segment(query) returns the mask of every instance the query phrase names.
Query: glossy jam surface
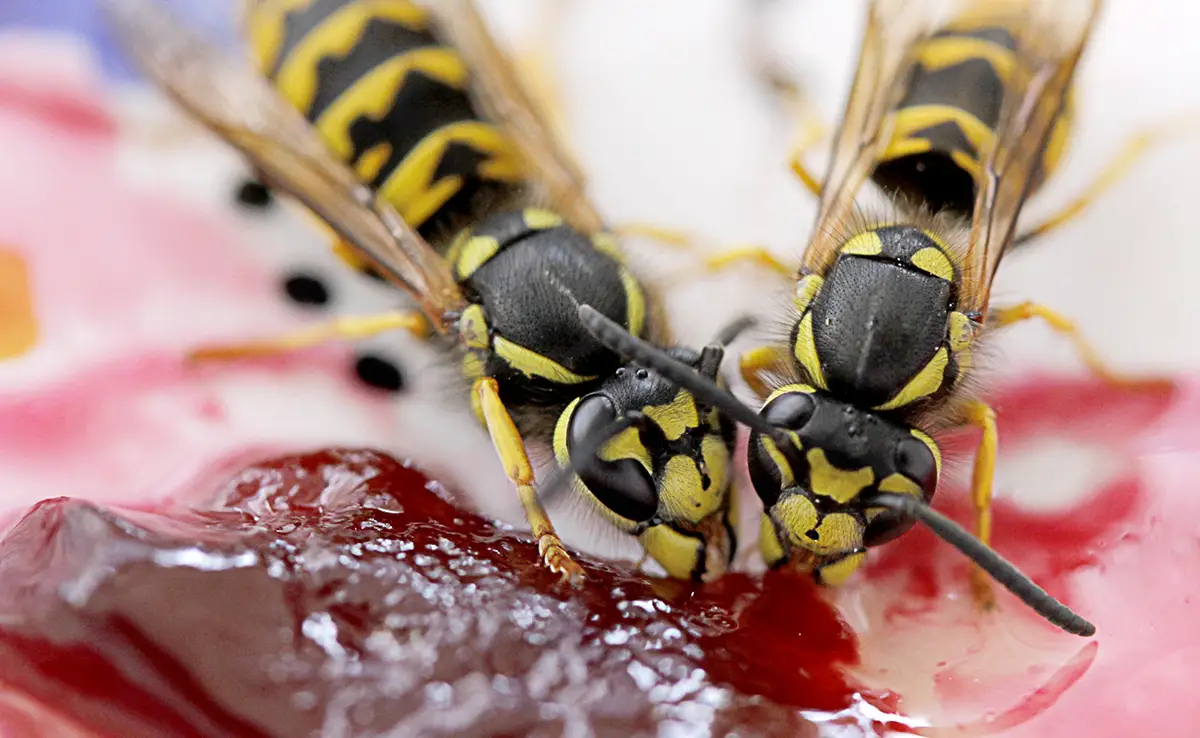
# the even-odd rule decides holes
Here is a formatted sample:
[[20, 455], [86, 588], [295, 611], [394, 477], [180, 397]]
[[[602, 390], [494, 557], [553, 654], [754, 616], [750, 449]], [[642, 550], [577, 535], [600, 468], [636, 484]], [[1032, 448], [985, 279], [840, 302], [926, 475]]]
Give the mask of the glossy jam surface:
[[805, 579], [776, 573], [759, 580], [736, 574], [701, 592], [589, 566], [587, 585], [572, 593], [538, 565], [534, 546], [444, 502], [418, 473], [374, 452], [335, 450], [273, 460], [241, 471], [204, 507], [175, 503], [153, 510], [121, 510], [70, 499], [49, 500], [34, 507], [6, 536], [0, 554], [0, 679], [43, 706], [104, 735], [250, 736], [371, 735], [397, 730], [406, 735], [558, 734], [575, 726], [631, 734], [679, 728], [720, 732], [742, 724], [764, 733], [817, 734], [820, 724], [873, 733], [889, 699], [863, 698], [842, 671], [856, 660], [855, 637]]

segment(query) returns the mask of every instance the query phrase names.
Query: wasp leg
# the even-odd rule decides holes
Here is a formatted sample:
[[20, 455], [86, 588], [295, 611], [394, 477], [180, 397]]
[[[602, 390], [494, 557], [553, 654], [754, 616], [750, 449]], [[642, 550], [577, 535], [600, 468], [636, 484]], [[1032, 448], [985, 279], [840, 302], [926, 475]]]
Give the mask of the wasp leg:
[[776, 371], [786, 366], [788, 358], [788, 351], [785, 347], [774, 345], [767, 345], [748, 350], [739, 356], [739, 372], [743, 379], [759, 398], [766, 398], [771, 392], [771, 388], [763, 375], [769, 372]]
[[[702, 246], [697, 238], [684, 231], [642, 222], [629, 222], [615, 227], [614, 231], [618, 236], [647, 238], [670, 248], [691, 253], [701, 259], [700, 273], [720, 272], [745, 263], [750, 263], [777, 273], [789, 279], [794, 276], [794, 269], [783, 263], [765, 247], [753, 244], [739, 245], [714, 253]], [[688, 281], [696, 276], [694, 271], [689, 270], [678, 274], [667, 284], [676, 284]]]
[[1196, 133], [1198, 123], [1193, 117], [1181, 121], [1175, 120], [1137, 133], [1129, 137], [1116, 155], [1112, 158], [1083, 192], [1053, 215], [1014, 238], [1013, 247], [1023, 245], [1058, 228], [1076, 217], [1115, 184], [1127, 175], [1132, 168], [1152, 147], [1185, 133]]
[[197, 362], [241, 359], [274, 355], [299, 350], [335, 340], [356, 340], [370, 337], [393, 330], [405, 330], [421, 338], [428, 337], [429, 324], [423, 315], [414, 311], [397, 311], [369, 316], [360, 316], [336, 319], [289, 335], [266, 340], [200, 348], [188, 353], [188, 360]]
[[1045, 306], [1032, 302], [1025, 302], [1014, 306], [999, 308], [992, 311], [988, 318], [989, 322], [993, 327], [1000, 328], [1033, 318], [1041, 318], [1052, 328], [1069, 339], [1083, 362], [1099, 378], [1111, 385], [1119, 387], [1154, 389], [1171, 385], [1169, 381], [1125, 376], [1113, 370], [1085, 338], [1073, 321], [1061, 314]]
[[[981, 430], [981, 437], [976, 451], [971, 482], [971, 495], [975, 513], [975, 531], [979, 540], [986, 545], [990, 545], [992, 529], [992, 494], [998, 442], [998, 432], [993, 410], [987, 405], [977, 400], [966, 405], [965, 412], [966, 419]], [[976, 564], [972, 564], [970, 577], [973, 595], [977, 603], [986, 610], [994, 606], [995, 600], [992, 580], [988, 574]]]
[[479, 412], [487, 428], [508, 477], [515, 485], [544, 563], [552, 572], [559, 573], [565, 579], [576, 581], [583, 578], [583, 570], [570, 556], [556, 533], [545, 509], [538, 498], [534, 486], [534, 474], [522, 439], [509, 413], [500, 398], [496, 381], [492, 378], [485, 377], [475, 380], [473, 390]]
[[789, 166], [794, 175], [814, 197], [820, 198], [823, 191], [823, 182], [809, 170], [804, 161], [805, 155], [819, 142], [826, 136], [826, 128], [817, 114], [806, 107], [802, 116], [803, 120], [797, 142], [794, 146], [789, 159]]

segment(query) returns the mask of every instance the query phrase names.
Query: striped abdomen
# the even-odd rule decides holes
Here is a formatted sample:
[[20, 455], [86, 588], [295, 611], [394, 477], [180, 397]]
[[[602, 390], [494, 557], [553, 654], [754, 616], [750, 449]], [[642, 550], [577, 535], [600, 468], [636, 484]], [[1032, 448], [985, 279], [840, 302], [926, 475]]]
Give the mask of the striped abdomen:
[[[1004, 97], [1005, 85], [1017, 61], [1016, 42], [1013, 35], [1001, 25], [986, 23], [970, 25], [964, 24], [934, 34], [916, 48], [916, 61], [904, 94], [895, 111], [893, 137], [872, 176], [882, 188], [919, 201], [936, 211], [946, 209], [969, 216], [973, 208], [977, 179], [993, 143]], [[1069, 132], [1069, 109], [1059, 119], [1046, 148], [1040, 172], [1033, 182], [1033, 191], [1052, 172], [1064, 150]]]
[[468, 93], [469, 73], [459, 53], [439, 42], [427, 11], [408, 0], [266, 0], [251, 7], [246, 22], [250, 44], [260, 70], [314, 124], [327, 145], [425, 237], [441, 244], [453, 229], [480, 216], [482, 208], [499, 203], [521, 183], [523, 172], [518, 152], [498, 128], [480, 119]]

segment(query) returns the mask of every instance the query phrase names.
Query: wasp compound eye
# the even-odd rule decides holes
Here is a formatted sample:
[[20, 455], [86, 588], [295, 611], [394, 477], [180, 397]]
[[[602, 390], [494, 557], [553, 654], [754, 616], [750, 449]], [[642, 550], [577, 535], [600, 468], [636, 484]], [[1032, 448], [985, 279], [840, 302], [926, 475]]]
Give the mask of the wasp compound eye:
[[[658, 493], [653, 479], [639, 458], [649, 458], [635, 428], [628, 428], [613, 438], [598, 444], [604, 455], [612, 454], [609, 460], [601, 459], [599, 452], [596, 458], [575, 460], [578, 475], [592, 495], [616, 515], [633, 522], [645, 522], [654, 517], [658, 510]], [[600, 394], [593, 394], [582, 399], [573, 413], [568, 429], [568, 452], [573, 455], [583, 449], [597, 449], [598, 434], [607, 434], [616, 420], [615, 406], [609, 398]]]
[[896, 470], [901, 474], [919, 485], [927, 496], [932, 492], [937, 482], [937, 462], [932, 452], [925, 443], [915, 438], [907, 438], [900, 441], [897, 445], [895, 455]]
[[778, 397], [769, 404], [763, 411], [763, 417], [773, 426], [784, 428], [790, 430], [798, 430], [804, 427], [811, 418], [815, 410], [815, 403], [810, 393], [796, 392], [789, 392]]

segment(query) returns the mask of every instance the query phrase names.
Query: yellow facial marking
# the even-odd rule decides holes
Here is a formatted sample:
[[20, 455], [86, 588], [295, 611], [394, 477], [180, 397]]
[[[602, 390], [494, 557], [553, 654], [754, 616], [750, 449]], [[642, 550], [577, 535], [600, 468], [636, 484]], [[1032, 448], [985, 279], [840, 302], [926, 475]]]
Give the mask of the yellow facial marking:
[[927, 247], [917, 251], [910, 259], [912, 265], [936, 277], [948, 282], [953, 282], [955, 275], [954, 265], [946, 254], [937, 247]]
[[539, 377], [560, 384], [579, 384], [596, 379], [595, 375], [581, 375], [573, 372], [552, 360], [500, 336], [495, 336], [492, 340], [492, 349], [495, 354], [503, 359], [514, 369], [530, 377]]
[[891, 400], [876, 407], [876, 409], [885, 411], [905, 406], [934, 393], [942, 387], [944, 371], [948, 363], [948, 350], [943, 346], [937, 350], [928, 363]]
[[468, 347], [476, 349], [487, 349], [490, 344], [489, 329], [484, 311], [481, 305], [471, 304], [463, 312], [458, 322], [458, 330], [460, 338]]
[[637, 428], [631, 427], [624, 430], [605, 443], [598, 455], [602, 461], [615, 461], [629, 459], [638, 461], [649, 473], [653, 473], [651, 457], [648, 450], [642, 442]]
[[847, 240], [840, 249], [841, 254], [868, 256], [880, 255], [883, 249], [883, 245], [878, 233], [872, 230], [860, 233]]
[[799, 324], [793, 348], [793, 356], [808, 373], [819, 388], [826, 389], [827, 387], [815, 344], [812, 324], [814, 315], [810, 312], [804, 315]]
[[862, 543], [862, 527], [854, 517], [845, 513], [829, 513], [818, 521], [819, 516], [811, 500], [801, 495], [793, 495], [782, 500], [772, 508], [771, 515], [787, 535], [790, 546], [823, 555], [837, 554], [858, 549]]
[[775, 525], [769, 514], [764, 513], [761, 517], [758, 545], [765, 563], [769, 566], [773, 566], [786, 557], [786, 552], [776, 533]]
[[582, 397], [577, 397], [569, 403], [560, 415], [555, 426], [552, 442], [555, 457], [559, 464], [565, 466], [570, 461], [567, 445], [567, 432], [570, 420]]
[[669, 458], [665, 466], [660, 489], [660, 511], [664, 519], [697, 523], [720, 510], [723, 499], [721, 489], [710, 484], [707, 490], [703, 488], [701, 476], [694, 460], [682, 455], [677, 455]]
[[526, 226], [534, 230], [544, 230], [554, 228], [560, 226], [564, 223], [563, 219], [557, 214], [551, 211], [539, 208], [526, 208], [523, 212], [523, 219]]
[[817, 391], [814, 387], [805, 384], [795, 383], [780, 387], [771, 393], [764, 402], [764, 406], [774, 400], [783, 395], [795, 392], [811, 394]]
[[820, 567], [818, 571], [822, 584], [833, 587], [841, 586], [862, 564], [865, 560], [866, 552], [851, 554], [835, 562]]
[[700, 419], [694, 399], [687, 391], [680, 390], [670, 403], [661, 405], [647, 406], [642, 411], [661, 428], [668, 441], [673, 441], [679, 439], [690, 429], [698, 427]]
[[780, 488], [787, 488], [795, 485], [795, 480], [794, 473], [789, 463], [786, 458], [772, 439], [764, 435], [759, 437], [760, 442], [777, 469], [780, 479]]
[[930, 436], [919, 430], [915, 429], [910, 429], [910, 434], [925, 444], [932, 454], [935, 460], [935, 469], [940, 478], [942, 458], [939, 446]]
[[621, 267], [620, 276], [626, 297], [626, 305], [627, 329], [633, 335], [641, 337], [645, 327], [646, 311], [646, 303], [645, 294], [641, 286], [636, 279], [628, 270]]
[[851, 501], [863, 490], [875, 481], [875, 474], [870, 466], [851, 471], [839, 469], [831, 464], [827, 459], [823, 449], [817, 448], [808, 451], [806, 456], [810, 465], [809, 476], [809, 487], [814, 494], [829, 498], [843, 504]]
[[697, 571], [704, 557], [704, 548], [702, 542], [697, 538], [682, 534], [665, 525], [656, 525], [645, 530], [638, 538], [645, 551], [674, 578], [688, 580]]
[[916, 483], [904, 476], [898, 473], [893, 473], [882, 480], [878, 487], [879, 491], [911, 495], [918, 498], [922, 498], [923, 494], [921, 488]]
[[975, 338], [975, 325], [968, 316], [961, 312], [954, 311], [949, 314], [948, 323], [949, 344], [951, 352], [956, 353], [962, 350]]
[[808, 275], [803, 278], [797, 283], [794, 300], [794, 304], [798, 312], [802, 313], [807, 310], [811, 303], [823, 285], [824, 279], [818, 275]]
[[474, 236], [465, 241], [458, 250], [457, 259], [454, 265], [456, 278], [461, 281], [467, 279], [480, 267], [489, 260], [499, 251], [500, 245], [497, 239], [491, 236]]

